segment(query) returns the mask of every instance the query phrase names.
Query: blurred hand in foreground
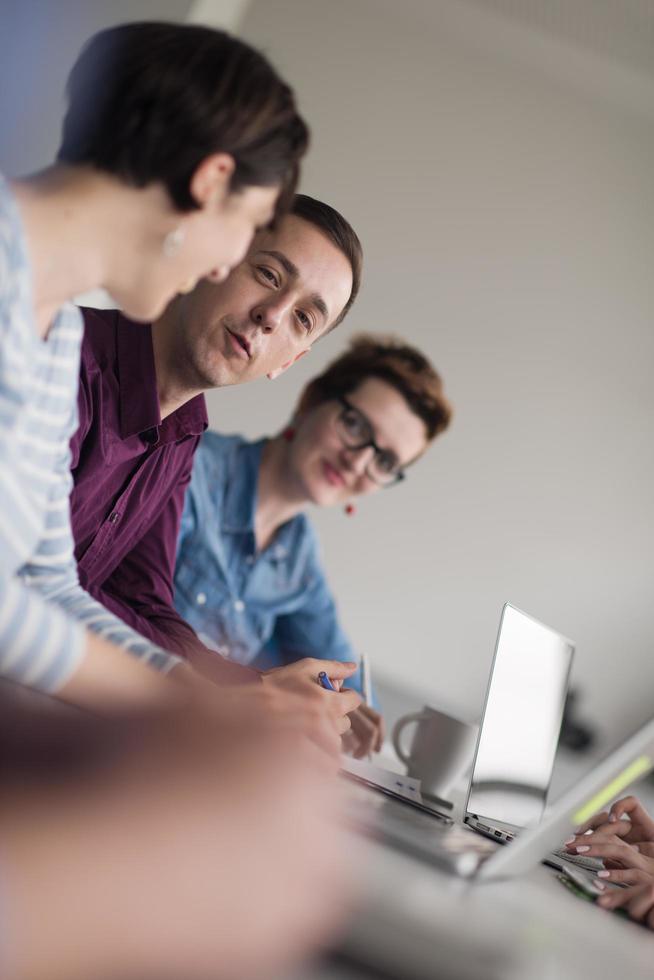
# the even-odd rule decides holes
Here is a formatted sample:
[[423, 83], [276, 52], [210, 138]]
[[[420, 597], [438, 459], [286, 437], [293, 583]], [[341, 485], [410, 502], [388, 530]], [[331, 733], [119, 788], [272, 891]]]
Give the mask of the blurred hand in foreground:
[[94, 980], [98, 978], [153, 980], [240, 980], [285, 970], [329, 938], [346, 907], [348, 890], [342, 855], [339, 784], [322, 764], [325, 754], [287, 730], [248, 719], [236, 724], [183, 710], [106, 720], [80, 716], [40, 718], [20, 711], [0, 711], [0, 758], [2, 763], [0, 818], [6, 958], [3, 980]]

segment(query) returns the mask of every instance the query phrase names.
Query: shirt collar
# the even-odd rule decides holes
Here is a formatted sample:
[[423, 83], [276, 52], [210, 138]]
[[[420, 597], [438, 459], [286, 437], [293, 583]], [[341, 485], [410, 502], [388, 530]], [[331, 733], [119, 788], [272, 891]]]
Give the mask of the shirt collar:
[[118, 312], [116, 330], [121, 438], [125, 439], [157, 429], [155, 441], [159, 443], [174, 442], [189, 436], [200, 436], [208, 425], [208, 415], [204, 395], [195, 396], [161, 422], [156, 380], [151, 324], [134, 323]]
[[[224, 500], [221, 533], [250, 534], [254, 540], [255, 529], [254, 524], [257, 500], [258, 478], [263, 450], [269, 439], [264, 438], [254, 442], [242, 442], [232, 457]], [[273, 540], [263, 553], [268, 559], [277, 562], [286, 560], [292, 550], [299, 518], [295, 518], [288, 521], [277, 530]]]
[[257, 497], [258, 477], [262, 453], [267, 442], [266, 438], [253, 442], [242, 442], [232, 456], [224, 500], [221, 530], [231, 533], [254, 533], [254, 525]]

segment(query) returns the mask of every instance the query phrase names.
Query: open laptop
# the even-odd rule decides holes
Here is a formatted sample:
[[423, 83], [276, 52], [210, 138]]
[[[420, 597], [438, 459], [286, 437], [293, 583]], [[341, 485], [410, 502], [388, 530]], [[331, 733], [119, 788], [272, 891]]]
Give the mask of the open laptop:
[[[495, 851], [497, 844], [512, 840], [515, 835], [538, 823], [544, 808], [552, 774], [574, 648], [573, 642], [507, 602], [502, 612], [464, 811], [463, 827], [455, 825], [446, 813], [425, 813], [401, 800], [359, 791], [358, 821], [400, 848], [417, 853], [456, 873], [468, 874]], [[494, 841], [473, 839], [470, 829]]]

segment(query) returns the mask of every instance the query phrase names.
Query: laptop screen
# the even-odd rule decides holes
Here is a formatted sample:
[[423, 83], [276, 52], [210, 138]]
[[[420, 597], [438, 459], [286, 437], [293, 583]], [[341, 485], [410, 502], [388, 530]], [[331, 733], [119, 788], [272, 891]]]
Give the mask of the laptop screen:
[[567, 639], [507, 603], [503, 610], [471, 777], [466, 811], [494, 822], [520, 828], [538, 823], [543, 810], [550, 782], [562, 718], [574, 645]]

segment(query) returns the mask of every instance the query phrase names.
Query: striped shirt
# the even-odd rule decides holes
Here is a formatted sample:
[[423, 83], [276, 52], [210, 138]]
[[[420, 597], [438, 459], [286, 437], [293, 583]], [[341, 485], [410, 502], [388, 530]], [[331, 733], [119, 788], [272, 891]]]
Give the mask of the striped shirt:
[[79, 584], [71, 534], [69, 499], [71, 486], [69, 441], [77, 426], [77, 395], [83, 322], [78, 308], [66, 303], [57, 314], [44, 341], [39, 338], [34, 321], [32, 287], [27, 250], [19, 213], [7, 182], [0, 175], [0, 675], [47, 692], [57, 692], [75, 672], [85, 653], [85, 626], [165, 672], [180, 661], [143, 638], [89, 596]]

